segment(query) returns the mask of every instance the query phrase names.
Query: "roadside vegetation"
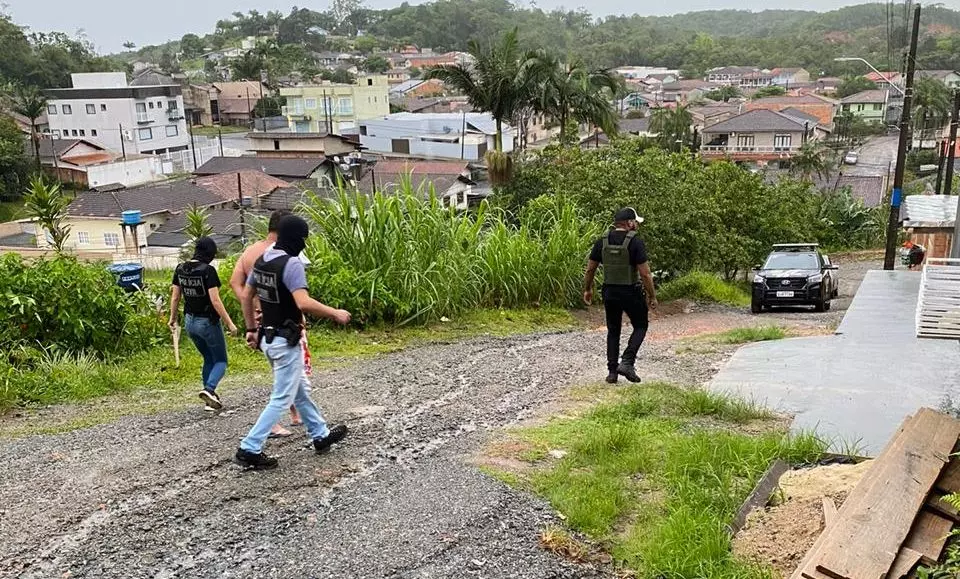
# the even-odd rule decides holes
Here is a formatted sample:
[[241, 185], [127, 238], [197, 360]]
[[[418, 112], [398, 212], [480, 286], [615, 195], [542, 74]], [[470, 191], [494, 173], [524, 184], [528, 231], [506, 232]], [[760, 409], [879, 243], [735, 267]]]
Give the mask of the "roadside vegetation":
[[717, 275], [703, 272], [693, 272], [663, 284], [658, 292], [659, 300], [665, 302], [680, 299], [686, 299], [732, 306], [745, 306], [750, 304], [750, 296], [741, 284], [722, 280]]
[[[513, 471], [487, 466], [484, 470], [512, 485], [543, 495], [563, 516], [571, 529], [585, 535], [613, 556], [617, 564], [643, 577], [699, 578], [707, 577], [772, 578], [767, 569], [737, 559], [730, 553], [730, 538], [727, 528], [741, 504], [773, 460], [779, 458], [794, 464], [809, 464], [819, 459], [827, 444], [811, 434], [790, 435], [783, 431], [769, 411], [739, 399], [665, 383], [653, 383], [622, 389], [607, 395], [607, 401], [574, 418], [555, 418], [546, 424], [514, 431], [505, 445], [527, 466]], [[547, 529], [540, 543], [549, 549], [552, 544], [585, 559], [590, 549], [559, 529]]]

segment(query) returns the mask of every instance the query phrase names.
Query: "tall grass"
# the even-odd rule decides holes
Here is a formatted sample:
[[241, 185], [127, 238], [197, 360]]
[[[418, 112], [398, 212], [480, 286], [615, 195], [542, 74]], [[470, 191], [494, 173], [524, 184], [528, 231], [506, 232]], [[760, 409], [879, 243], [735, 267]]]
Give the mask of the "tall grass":
[[463, 213], [442, 206], [434, 194], [414, 191], [408, 180], [392, 195], [339, 192], [334, 200], [312, 197], [300, 210], [312, 222], [314, 234], [308, 242], [307, 253], [315, 265], [307, 271], [311, 292], [330, 304], [351, 310], [360, 322], [383, 321], [402, 324], [439, 318], [482, 307], [527, 307], [533, 305], [572, 306], [578, 302], [585, 257], [598, 228], [579, 217], [573, 206], [558, 199], [540, 200], [540, 211], [523, 215], [516, 226], [485, 203], [475, 212]]
[[693, 272], [664, 284], [658, 292], [658, 296], [661, 301], [669, 301], [683, 298], [697, 301], [710, 302], [734, 306], [744, 306], [750, 304], [750, 296], [742, 287], [734, 283], [724, 281], [713, 274], [702, 272]]

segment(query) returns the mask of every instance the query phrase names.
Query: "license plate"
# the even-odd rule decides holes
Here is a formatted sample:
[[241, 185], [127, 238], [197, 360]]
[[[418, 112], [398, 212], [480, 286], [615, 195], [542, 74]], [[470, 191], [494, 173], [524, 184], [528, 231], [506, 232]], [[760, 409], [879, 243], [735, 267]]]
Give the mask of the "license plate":
[[778, 292], [776, 294], [778, 298], [790, 298], [794, 297], [794, 292], [792, 291], [776, 291]]

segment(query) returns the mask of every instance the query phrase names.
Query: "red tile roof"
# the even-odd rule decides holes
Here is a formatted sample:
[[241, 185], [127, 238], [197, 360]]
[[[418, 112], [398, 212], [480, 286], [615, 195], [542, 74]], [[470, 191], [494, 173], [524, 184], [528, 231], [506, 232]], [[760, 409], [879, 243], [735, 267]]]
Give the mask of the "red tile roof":
[[[279, 188], [290, 187], [290, 183], [255, 170], [243, 170], [239, 172], [241, 179], [240, 186], [243, 196], [254, 197], [265, 195]], [[238, 193], [237, 173], [233, 172], [196, 178], [196, 184], [206, 190], [226, 200], [232, 201], [237, 199]]]

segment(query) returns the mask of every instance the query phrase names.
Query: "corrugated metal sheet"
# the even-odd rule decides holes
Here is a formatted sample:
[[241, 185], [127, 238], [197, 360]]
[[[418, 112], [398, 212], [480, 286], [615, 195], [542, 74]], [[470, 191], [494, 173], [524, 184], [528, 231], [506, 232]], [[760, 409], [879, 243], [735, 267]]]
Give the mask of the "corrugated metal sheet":
[[958, 195], [910, 195], [904, 199], [904, 227], [949, 227], [953, 226], [956, 218], [958, 202]]

